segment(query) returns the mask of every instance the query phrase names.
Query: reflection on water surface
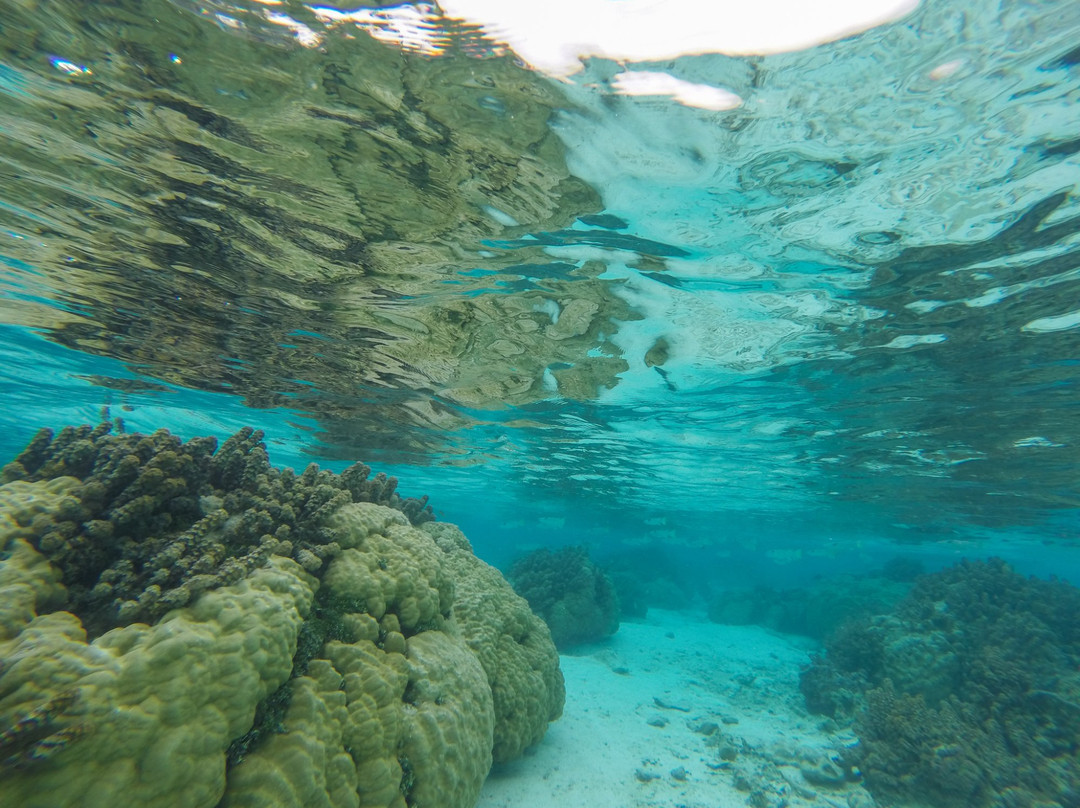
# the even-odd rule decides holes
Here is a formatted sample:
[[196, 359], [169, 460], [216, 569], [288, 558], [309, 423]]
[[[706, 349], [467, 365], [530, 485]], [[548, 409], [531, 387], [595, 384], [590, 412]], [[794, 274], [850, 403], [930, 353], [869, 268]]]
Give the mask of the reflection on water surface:
[[[563, 82], [530, 71], [479, 26], [446, 18], [429, 6], [364, 8], [347, 17], [301, 4], [157, 2], [8, 3], [2, 26], [0, 251], [5, 322], [127, 368], [80, 374], [120, 405], [181, 388], [235, 395], [251, 407], [310, 415], [306, 450], [324, 461], [349, 458], [443, 468], [448, 489], [486, 491], [493, 514], [523, 496], [553, 519], [575, 507], [628, 526], [665, 513], [664, 541], [716, 542], [713, 513], [737, 520], [795, 512], [809, 525], [858, 525], [924, 539], [1024, 523], [1076, 505], [1077, 405], [1076, 111], [1080, 12], [1073, 3], [925, 5], [898, 21], [819, 48], [769, 56], [688, 55], [663, 62], [622, 64], [596, 57]], [[700, 109], [666, 95], [622, 94], [635, 71], [726, 92], [732, 104]], [[26, 411], [13, 420], [27, 431], [39, 424]]]

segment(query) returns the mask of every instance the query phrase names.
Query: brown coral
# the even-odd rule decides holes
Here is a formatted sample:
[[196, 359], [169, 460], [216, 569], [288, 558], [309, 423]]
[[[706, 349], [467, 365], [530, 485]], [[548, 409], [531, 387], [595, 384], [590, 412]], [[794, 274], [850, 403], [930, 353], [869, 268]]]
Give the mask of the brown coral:
[[32, 526], [34, 546], [62, 571], [72, 606], [93, 634], [138, 621], [153, 621], [168, 611], [185, 605], [202, 592], [238, 581], [273, 555], [289, 555], [310, 571], [317, 571], [334, 551], [333, 532], [324, 525], [329, 516], [348, 502], [380, 502], [396, 508], [418, 523], [433, 518], [426, 500], [402, 499], [396, 492], [396, 479], [379, 474], [372, 478], [368, 467], [358, 463], [338, 475], [311, 465], [300, 475], [271, 467], [260, 432], [246, 427], [217, 447], [214, 438], [198, 438], [185, 442], [163, 429], [151, 435], [114, 433], [110, 423], [97, 426], [65, 427], [57, 436], [44, 429], [4, 471], [4, 480], [38, 481], [70, 476], [83, 484], [51, 512], [39, 515]]

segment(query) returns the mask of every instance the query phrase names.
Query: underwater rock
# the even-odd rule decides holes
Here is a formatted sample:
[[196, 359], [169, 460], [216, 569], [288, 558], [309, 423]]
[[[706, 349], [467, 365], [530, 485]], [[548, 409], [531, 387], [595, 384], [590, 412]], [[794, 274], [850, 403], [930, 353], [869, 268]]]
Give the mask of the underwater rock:
[[709, 737], [710, 736], [718, 735], [720, 731], [719, 725], [712, 721], [695, 721], [689, 723], [688, 726], [692, 732]]
[[826, 651], [802, 673], [801, 686], [809, 708], [853, 725], [861, 743], [845, 752], [843, 764], [859, 769], [869, 790], [884, 805], [908, 801], [927, 802], [939, 808], [997, 808], [1009, 805], [1073, 804], [1080, 789], [1080, 630], [1074, 618], [1080, 610], [1080, 591], [1064, 582], [1023, 578], [998, 558], [983, 562], [969, 562], [917, 579], [909, 595], [889, 613], [848, 623], [826, 643]]
[[566, 547], [555, 551], [544, 548], [530, 553], [514, 562], [508, 576], [516, 592], [527, 600], [533, 611], [547, 623], [556, 646], [560, 649], [602, 639], [616, 632], [619, 624], [619, 603], [614, 586], [606, 574], [591, 561], [585, 547]]
[[[116, 436], [87, 428], [62, 432], [64, 441], [38, 438], [5, 473], [23, 478], [0, 485], [0, 804], [37, 808], [141, 803], [165, 808], [363, 806], [472, 808], [493, 759], [510, 760], [543, 736], [547, 723], [560, 715], [564, 694], [557, 654], [547, 629], [497, 571], [478, 560], [456, 527], [423, 519], [424, 509], [353, 500], [368, 495], [403, 506], [389, 481], [353, 472], [292, 475], [269, 468], [258, 434], [246, 430], [215, 455], [207, 441], [182, 444], [169, 434]], [[188, 535], [180, 516], [199, 518], [199, 509], [173, 504], [179, 495], [241, 518], [256, 495], [271, 521], [291, 506], [290, 535], [237, 566], [226, 551], [213, 556], [226, 575], [208, 563], [197, 573], [213, 578], [181, 606], [122, 625], [108, 624], [98, 603], [74, 598], [87, 571], [99, 568], [112, 539], [142, 531], [127, 547], [155, 541], [150, 525], [168, 535]], [[141, 495], [151, 497], [137, 520], [113, 517]], [[243, 530], [216, 537], [220, 545], [233, 536], [243, 550]], [[146, 559], [130, 565], [135, 581]], [[152, 473], [164, 467], [177, 472], [173, 477]], [[44, 542], [58, 532], [66, 541]], [[88, 634], [84, 618], [98, 626]]]
[[836, 787], [844, 785], [849, 779], [848, 773], [835, 762], [823, 756], [818, 756], [803, 763], [799, 768], [802, 778], [812, 785], [824, 787]]
[[750, 743], [744, 738], [736, 742], [726, 743], [717, 749], [719, 762], [709, 766], [715, 771], [726, 773], [735, 789], [750, 795], [746, 804], [781, 805], [793, 808], [811, 805], [873, 807], [874, 801], [859, 782], [858, 774], [837, 758], [835, 749], [818, 746], [802, 746], [789, 740], [764, 745]]

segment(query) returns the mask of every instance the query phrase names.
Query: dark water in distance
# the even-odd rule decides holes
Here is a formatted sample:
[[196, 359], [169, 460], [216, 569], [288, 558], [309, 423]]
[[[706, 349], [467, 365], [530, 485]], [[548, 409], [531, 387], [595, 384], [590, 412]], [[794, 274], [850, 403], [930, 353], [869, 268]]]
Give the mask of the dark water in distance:
[[322, 39], [308, 48], [303, 31], [267, 21], [261, 3], [0, 1], [0, 252], [4, 410], [1, 449], [9, 457], [40, 427], [96, 419], [103, 404], [134, 428], [223, 435], [248, 422], [265, 429], [276, 462], [338, 466], [357, 458], [398, 475], [407, 494], [429, 493], [440, 516], [463, 525], [482, 555], [499, 564], [524, 547], [584, 542], [611, 553], [651, 546], [680, 557], [767, 565], [770, 575], [807, 574], [887, 558], [897, 541], [942, 562], [993, 548], [1038, 570], [1069, 568], [1078, 508], [1080, 313], [1078, 110], [1080, 6], [1074, 3], [926, 3], [906, 19], [812, 50], [766, 57], [693, 56], [631, 67], [725, 87], [743, 100], [734, 110], [696, 110], [664, 97], [623, 97], [613, 90], [619, 64], [595, 58], [565, 84], [527, 70], [474, 27], [446, 19], [431, 23], [441, 54], [414, 53], [347, 26], [326, 26], [298, 2], [276, 7]]

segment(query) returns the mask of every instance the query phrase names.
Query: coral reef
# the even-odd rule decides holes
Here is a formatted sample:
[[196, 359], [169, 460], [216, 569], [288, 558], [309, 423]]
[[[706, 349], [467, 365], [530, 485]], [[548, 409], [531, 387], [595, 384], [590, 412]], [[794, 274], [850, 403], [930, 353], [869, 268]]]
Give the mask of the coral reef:
[[495, 763], [513, 760], [542, 738], [546, 724], [561, 716], [565, 695], [563, 679], [549, 629], [535, 614], [497, 570], [477, 558], [464, 535], [454, 525], [438, 522], [424, 524], [422, 530], [432, 536], [446, 555], [445, 563], [456, 584], [452, 616], [483, 667], [492, 690], [496, 720], [493, 753]]
[[[470, 808], [493, 761], [513, 759], [543, 736], [547, 723], [560, 715], [565, 691], [548, 629], [496, 571], [479, 560], [456, 527], [433, 521], [423, 502], [399, 499], [391, 481], [355, 467], [340, 475], [314, 470], [296, 476], [270, 468], [257, 433], [244, 429], [214, 453], [211, 440], [180, 442], [170, 434], [112, 435], [108, 429], [83, 427], [38, 437], [4, 472], [11, 481], [0, 486], [0, 803], [36, 808], [142, 803], [169, 808], [351, 806], [355, 808]], [[90, 596], [90, 579], [125, 562], [124, 591], [146, 607], [134, 617]], [[160, 599], [173, 589], [152, 580], [172, 545], [175, 566], [194, 557], [198, 566], [167, 583], [187, 590], [181, 604], [166, 609]], [[220, 509], [227, 513], [200, 532], [191, 529]], [[156, 594], [143, 599], [137, 585]], [[222, 531], [232, 518], [238, 529]]]
[[615, 587], [622, 616], [642, 618], [646, 616], [649, 608], [680, 610], [693, 608], [697, 596], [693, 582], [686, 580], [684, 569], [667, 557], [661, 545], [651, 545], [645, 548], [624, 551], [601, 559], [602, 568]]
[[896, 579], [895, 574], [905, 572], [905, 566], [896, 566], [871, 575], [838, 575], [820, 580], [807, 587], [779, 590], [764, 586], [725, 590], [713, 597], [708, 607], [708, 617], [715, 622], [738, 625], [757, 624], [785, 633], [800, 634], [822, 641], [847, 621], [888, 611], [908, 593], [908, 582]]
[[347, 502], [378, 502], [400, 509], [418, 523], [434, 518], [425, 500], [403, 499], [395, 493], [397, 480], [381, 474], [369, 479], [370, 468], [358, 463], [338, 475], [311, 465], [301, 475], [273, 468], [261, 443], [262, 433], [246, 428], [232, 436], [217, 450], [215, 438], [197, 438], [184, 443], [163, 429], [151, 435], [113, 434], [110, 423], [66, 428], [56, 435], [49, 430], [40, 431], [20, 455], [0, 471], [0, 482], [74, 478], [78, 481], [51, 516], [41, 515], [35, 523], [34, 547], [62, 571], [62, 581], [68, 589], [71, 610], [80, 615], [91, 634], [138, 621], [154, 621], [170, 609], [186, 605], [201, 592], [238, 580], [274, 555], [290, 556], [310, 572], [318, 572], [333, 545], [324, 523], [325, 517]]
[[822, 655], [802, 674], [801, 686], [810, 709], [852, 724], [861, 742], [849, 752], [847, 763], [860, 769], [870, 790], [883, 805], [926, 803], [939, 808], [1049, 808], [1080, 805], [1080, 628], [1074, 618], [1080, 608], [1080, 590], [1062, 582], [1021, 577], [999, 558], [983, 562], [969, 562], [917, 579], [909, 595], [889, 613], [851, 622], [833, 636]]
[[554, 551], [542, 549], [529, 553], [513, 563], [508, 576], [516, 592], [527, 600], [534, 613], [542, 617], [549, 627], [556, 646], [561, 649], [611, 636], [618, 629], [620, 609], [615, 587], [605, 573], [590, 560], [587, 549], [583, 547], [565, 547]]

